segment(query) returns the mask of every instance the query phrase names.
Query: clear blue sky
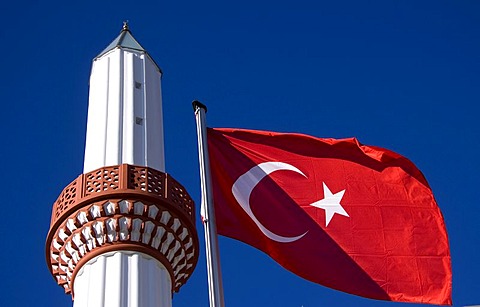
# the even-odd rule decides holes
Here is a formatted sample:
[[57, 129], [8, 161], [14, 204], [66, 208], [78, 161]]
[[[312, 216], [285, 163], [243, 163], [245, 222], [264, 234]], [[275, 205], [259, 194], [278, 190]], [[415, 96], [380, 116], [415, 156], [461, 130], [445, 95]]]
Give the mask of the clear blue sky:
[[[389, 148], [408, 157], [421, 169], [430, 183], [446, 221], [452, 253], [454, 306], [480, 304], [479, 217], [480, 128], [478, 119], [480, 96], [480, 2], [473, 1], [162, 1], [32, 1], [4, 1], [0, 10], [2, 53], [0, 57], [1, 155], [3, 174], [0, 178], [3, 216], [0, 231], [3, 249], [0, 255], [0, 306], [71, 306], [71, 301], [49, 274], [44, 257], [44, 247], [53, 202], [64, 187], [82, 172], [88, 93], [88, 82], [92, 59], [116, 37], [124, 20], [128, 19], [133, 34], [163, 69], [163, 91], [167, 171], [186, 187], [198, 205], [200, 200], [195, 125], [190, 101], [198, 99], [208, 106], [208, 124], [215, 127], [233, 127], [307, 133], [319, 137], [357, 137], [362, 143]], [[239, 242], [221, 237], [220, 248], [227, 306], [413, 306], [417, 305], [374, 301], [331, 290], [304, 280], [283, 269], [264, 254]], [[174, 298], [174, 306], [207, 306], [208, 302], [203, 246], [195, 274]], [[200, 239], [203, 244], [203, 228], [197, 222]]]

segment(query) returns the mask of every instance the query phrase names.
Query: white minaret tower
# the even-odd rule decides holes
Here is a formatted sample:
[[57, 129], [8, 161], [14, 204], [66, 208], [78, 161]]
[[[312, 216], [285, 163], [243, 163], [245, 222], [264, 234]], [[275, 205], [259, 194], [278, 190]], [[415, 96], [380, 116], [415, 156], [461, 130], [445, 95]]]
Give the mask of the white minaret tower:
[[136, 41], [125, 23], [120, 35], [94, 59], [91, 74], [84, 172], [64, 189], [53, 206], [51, 225], [46, 244], [47, 262], [54, 279], [74, 298], [74, 307], [163, 307], [172, 305], [172, 293], [179, 290], [192, 273], [198, 258], [198, 241], [195, 225], [194, 203], [184, 188], [165, 172], [161, 88], [161, 70], [141, 45]]

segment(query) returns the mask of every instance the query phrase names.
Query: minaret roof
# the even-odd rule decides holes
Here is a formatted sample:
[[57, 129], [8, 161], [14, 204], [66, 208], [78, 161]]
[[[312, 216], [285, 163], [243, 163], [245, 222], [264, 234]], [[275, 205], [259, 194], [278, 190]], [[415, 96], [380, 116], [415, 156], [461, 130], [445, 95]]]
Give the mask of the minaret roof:
[[132, 35], [129, 29], [127, 21], [126, 23], [125, 21], [122, 30], [115, 40], [113, 40], [97, 57], [97, 58], [103, 55], [109, 51], [118, 47], [131, 49], [146, 52], [146, 51], [138, 42]]

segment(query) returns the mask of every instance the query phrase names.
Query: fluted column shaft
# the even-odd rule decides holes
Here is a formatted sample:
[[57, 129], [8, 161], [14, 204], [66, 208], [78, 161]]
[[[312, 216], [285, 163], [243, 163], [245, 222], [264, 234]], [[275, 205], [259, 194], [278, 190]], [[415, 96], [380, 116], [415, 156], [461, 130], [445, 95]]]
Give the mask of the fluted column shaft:
[[160, 306], [165, 307], [171, 307], [171, 279], [168, 271], [160, 262], [148, 255], [142, 253], [125, 251], [116, 251], [102, 254], [92, 259], [82, 266], [76, 277], [74, 287], [74, 307], [156, 307]]

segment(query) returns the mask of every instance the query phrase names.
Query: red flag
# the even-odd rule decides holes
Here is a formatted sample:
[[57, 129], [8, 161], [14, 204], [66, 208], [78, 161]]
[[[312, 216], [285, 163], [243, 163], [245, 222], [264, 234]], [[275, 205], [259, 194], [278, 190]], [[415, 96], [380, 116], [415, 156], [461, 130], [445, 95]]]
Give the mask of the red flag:
[[337, 140], [317, 138], [305, 135], [233, 129], [208, 129], [208, 141], [218, 233], [247, 243], [266, 253], [285, 268], [306, 279], [340, 291], [375, 299], [396, 301], [451, 305], [451, 267], [448, 240], [443, 218], [427, 182], [422, 174], [407, 158], [385, 149], [362, 145], [355, 138]]

